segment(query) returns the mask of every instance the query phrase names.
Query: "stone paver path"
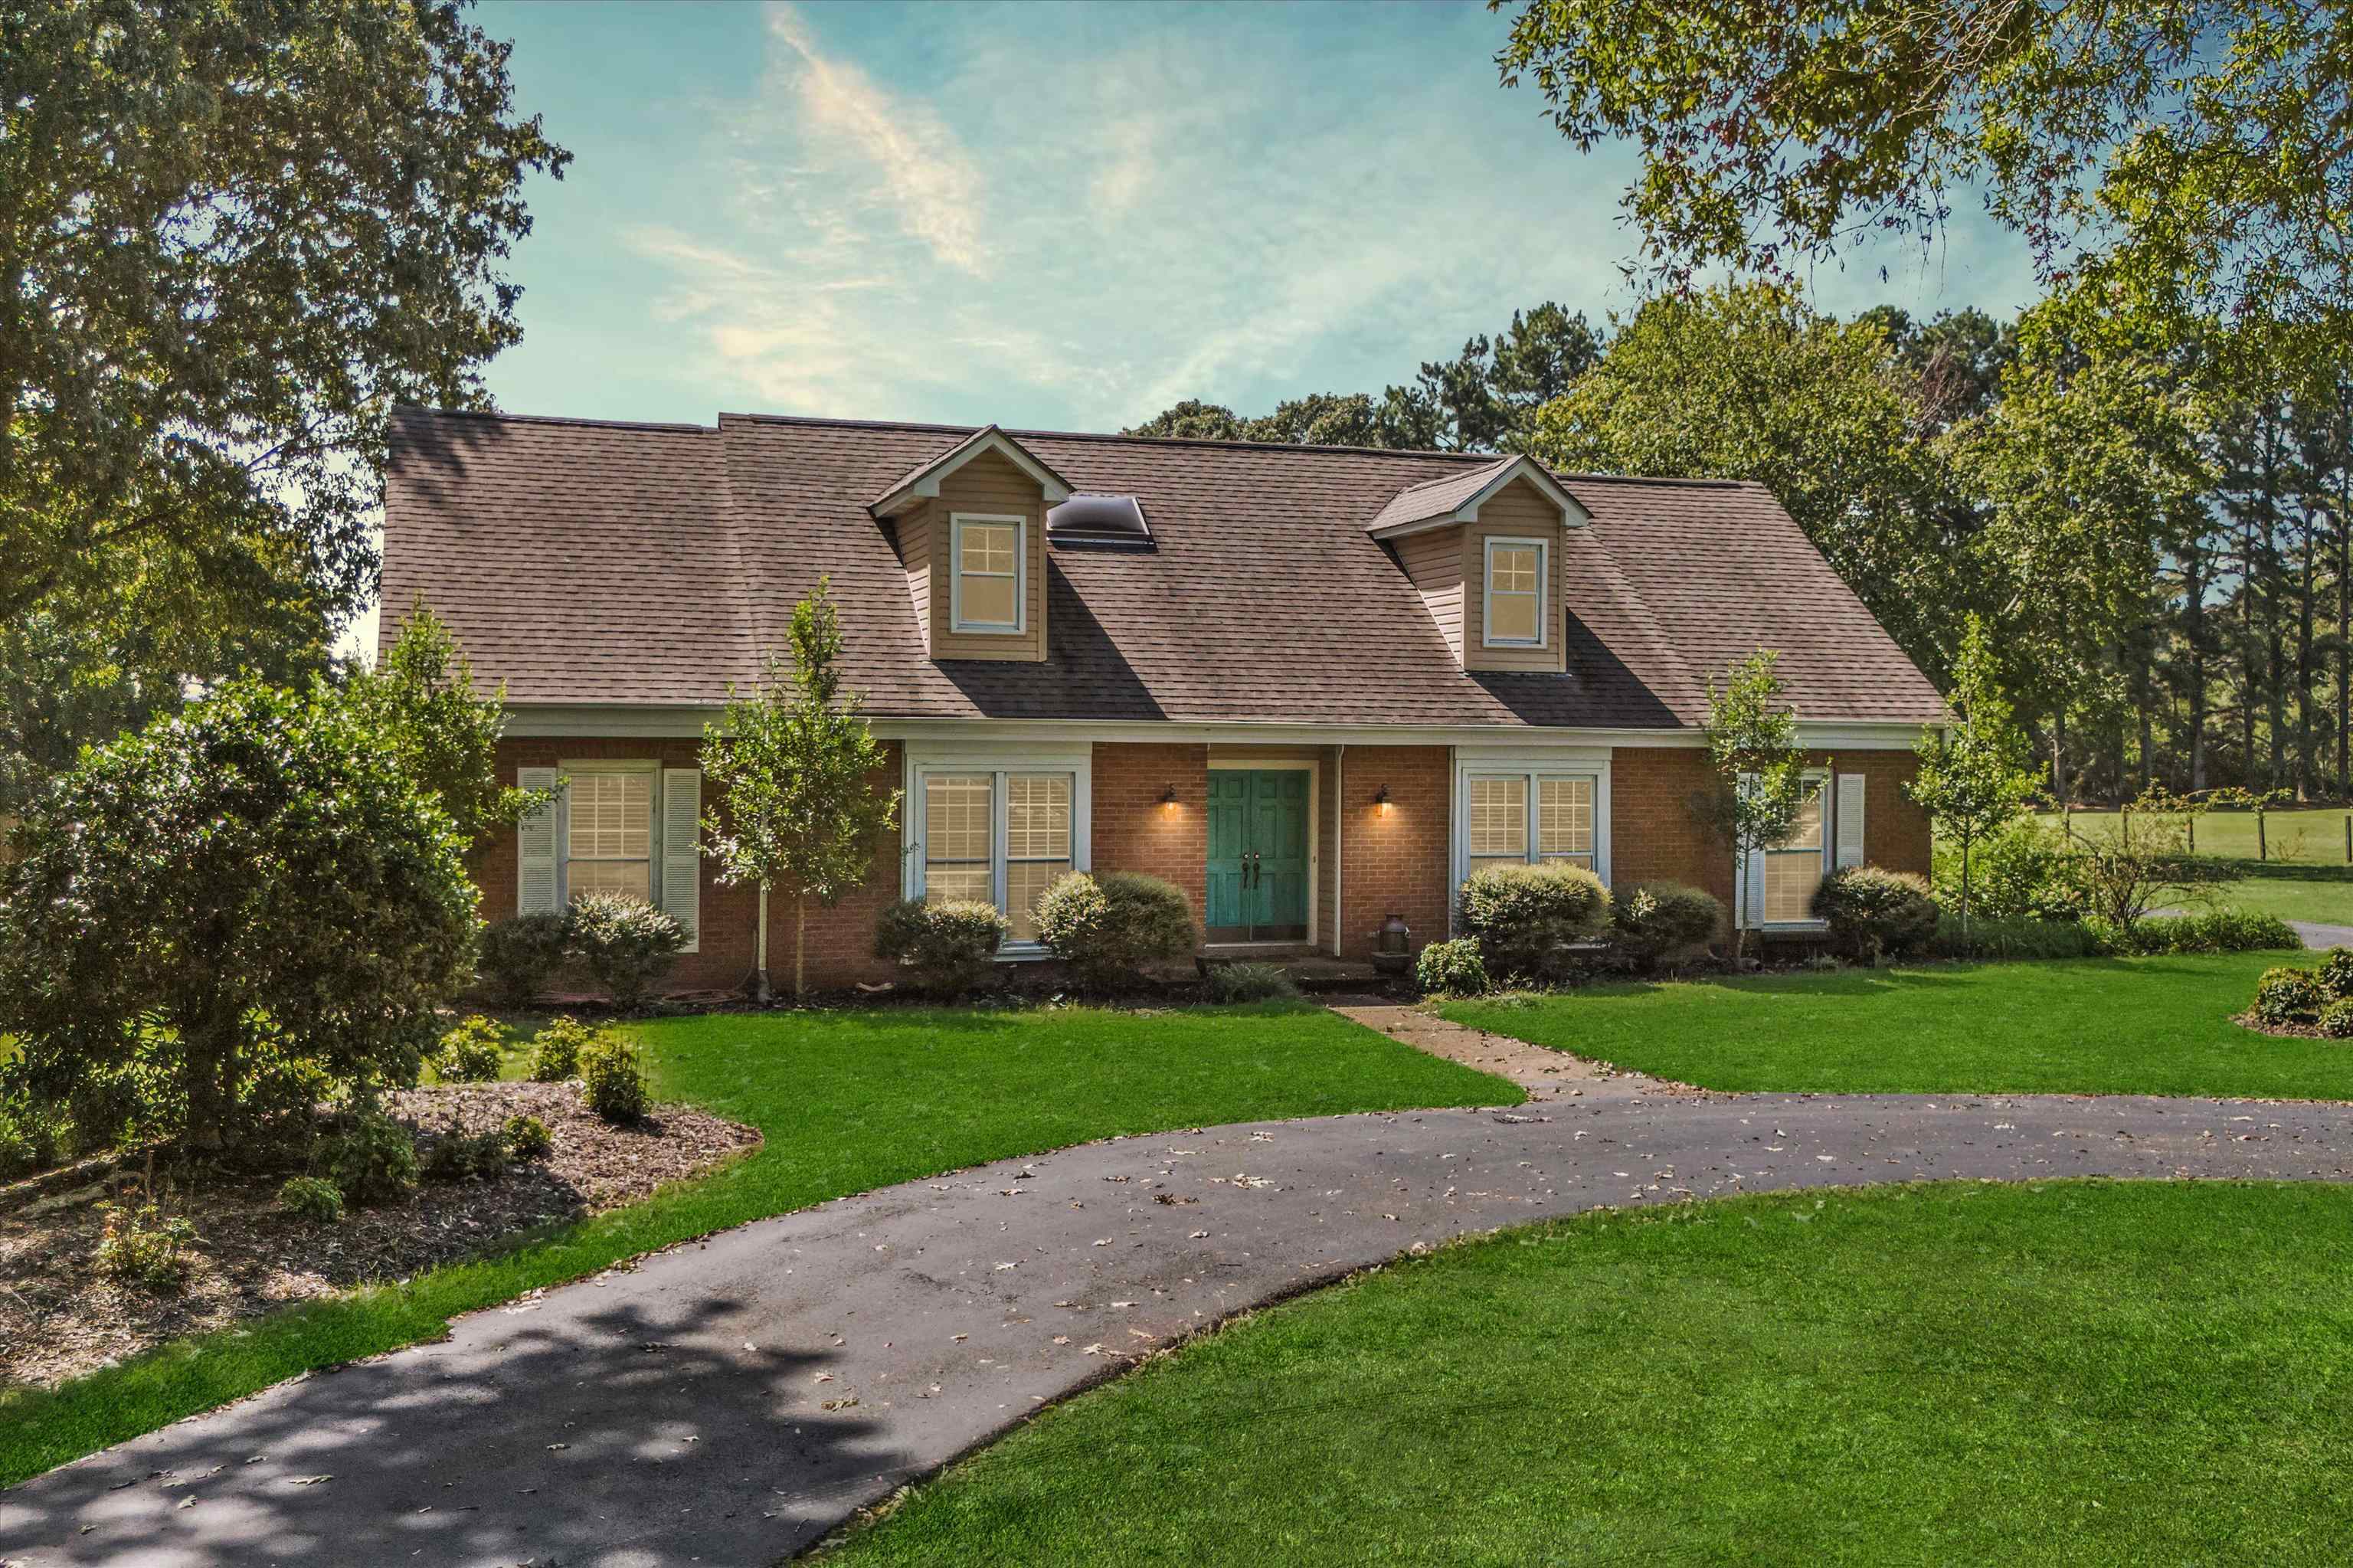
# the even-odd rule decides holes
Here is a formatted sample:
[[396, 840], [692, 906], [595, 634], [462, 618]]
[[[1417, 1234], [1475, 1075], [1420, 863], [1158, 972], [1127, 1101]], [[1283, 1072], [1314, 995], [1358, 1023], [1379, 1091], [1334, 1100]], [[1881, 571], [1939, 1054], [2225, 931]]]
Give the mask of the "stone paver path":
[[1651, 1096], [1692, 1097], [1706, 1092], [1596, 1063], [1512, 1037], [1485, 1032], [1444, 1019], [1419, 1007], [1377, 999], [1340, 997], [1329, 1001], [1330, 1010], [1418, 1049], [1510, 1080], [1537, 1101], [1603, 1096], [1620, 1098]]
[[284, 1385], [0, 1492], [0, 1558], [30, 1568], [93, 1564], [195, 1568], [236, 1564], [760, 1564], [803, 1549], [853, 1512], [1129, 1361], [1240, 1311], [1448, 1237], [1604, 1206], [1921, 1178], [2220, 1177], [2345, 1180], [2353, 1165], [2353, 1107], [2125, 1098], [1666, 1095], [1587, 1090], [1514, 1108], [1346, 1117], [1124, 1139], [914, 1182], [755, 1224], [646, 1259], [638, 1266], [458, 1321], [448, 1340]]

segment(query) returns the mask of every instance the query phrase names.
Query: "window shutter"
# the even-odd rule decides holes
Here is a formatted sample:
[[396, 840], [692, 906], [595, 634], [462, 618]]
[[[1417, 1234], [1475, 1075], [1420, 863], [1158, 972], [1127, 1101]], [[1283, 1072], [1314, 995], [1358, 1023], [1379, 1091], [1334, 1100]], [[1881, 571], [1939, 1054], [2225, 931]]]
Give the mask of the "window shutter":
[[[1740, 870], [1741, 896], [1739, 902], [1742, 926], [1752, 927], [1763, 926], [1765, 915], [1765, 854], [1760, 849], [1747, 853], [1746, 863]], [[1743, 774], [1738, 786], [1744, 793], [1756, 788], [1757, 776]]]
[[661, 903], [663, 909], [681, 925], [688, 938], [684, 952], [699, 951], [699, 906], [701, 878], [699, 842], [700, 806], [700, 769], [664, 769], [662, 777], [662, 818]]
[[1838, 869], [1862, 866], [1865, 863], [1864, 836], [1866, 776], [1859, 773], [1840, 773], [1836, 778], [1835, 817], [1835, 863]]
[[[516, 912], [518, 916], [557, 912], [561, 904], [557, 863], [561, 796], [546, 806], [521, 819], [518, 824], [518, 883]], [[560, 775], [554, 768], [521, 768], [517, 773], [517, 787], [530, 791], [555, 789]]]

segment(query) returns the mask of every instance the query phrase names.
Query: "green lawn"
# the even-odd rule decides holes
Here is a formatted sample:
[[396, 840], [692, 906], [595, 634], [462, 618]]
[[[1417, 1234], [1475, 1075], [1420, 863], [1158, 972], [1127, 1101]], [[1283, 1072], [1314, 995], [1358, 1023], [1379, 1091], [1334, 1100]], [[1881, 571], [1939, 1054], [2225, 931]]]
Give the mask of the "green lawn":
[[1840, 970], [1666, 983], [1606, 985], [1559, 995], [1447, 1002], [1440, 1011], [1452, 1020], [1656, 1075], [1725, 1090], [1815, 1092], [2064, 1092], [2353, 1099], [2353, 1044], [2262, 1035], [2229, 1022], [2249, 1005], [2257, 976], [2274, 963], [2310, 961], [2317, 955], [2263, 953]]
[[2353, 1494], [2353, 1192], [2340, 1187], [2053, 1183], [2030, 1187], [1954, 1185], [1757, 1199], [1561, 1222], [1440, 1251], [1263, 1313], [1052, 1411], [949, 1472], [818, 1560], [835, 1568], [908, 1564], [1534, 1564], [2341, 1563]]
[[[2337, 806], [2270, 810], [2263, 817], [2264, 846], [2268, 861], [2346, 866], [2346, 807]], [[2257, 859], [2257, 819], [2252, 811], [2230, 810], [2203, 813], [2196, 822], [2196, 847], [2200, 853], [2234, 858]], [[2119, 814], [2115, 811], [2078, 811], [2071, 813], [2071, 824], [2077, 832], [2094, 833], [2112, 826]], [[2038, 820], [2054, 827], [2061, 821], [2057, 812], [2045, 812]]]
[[2306, 863], [2242, 860], [2236, 863], [2239, 878], [2213, 888], [2214, 902], [2221, 906], [2274, 915], [2291, 920], [2353, 926], [2353, 867]]
[[0, 1486], [298, 1373], [438, 1335], [448, 1318], [681, 1239], [925, 1174], [1114, 1135], [1241, 1120], [1426, 1107], [1517, 1103], [1523, 1096], [1507, 1082], [1427, 1055], [1306, 1003], [1134, 1013], [1070, 1008], [1005, 1012], [898, 1010], [683, 1018], [638, 1024], [659, 1098], [691, 1101], [760, 1128], [767, 1140], [754, 1155], [644, 1203], [555, 1232], [506, 1255], [265, 1319], [243, 1333], [206, 1336], [45, 1393], [0, 1394]]

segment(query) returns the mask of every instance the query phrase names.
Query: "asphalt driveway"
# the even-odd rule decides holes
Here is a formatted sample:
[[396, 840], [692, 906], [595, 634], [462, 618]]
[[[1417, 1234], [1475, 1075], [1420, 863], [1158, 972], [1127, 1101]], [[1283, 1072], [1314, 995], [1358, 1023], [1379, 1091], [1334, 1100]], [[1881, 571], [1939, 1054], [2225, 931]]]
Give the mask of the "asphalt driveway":
[[458, 1323], [448, 1340], [296, 1381], [0, 1492], [0, 1560], [17, 1564], [765, 1564], [805, 1548], [849, 1514], [1141, 1354], [1242, 1310], [1444, 1238], [1588, 1209], [1759, 1191], [1931, 1178], [2210, 1177], [2345, 1180], [2353, 1163], [2353, 1107], [2132, 1098], [1669, 1096], [1628, 1086], [1519, 1108], [1337, 1118], [1119, 1139], [901, 1186], [734, 1230]]

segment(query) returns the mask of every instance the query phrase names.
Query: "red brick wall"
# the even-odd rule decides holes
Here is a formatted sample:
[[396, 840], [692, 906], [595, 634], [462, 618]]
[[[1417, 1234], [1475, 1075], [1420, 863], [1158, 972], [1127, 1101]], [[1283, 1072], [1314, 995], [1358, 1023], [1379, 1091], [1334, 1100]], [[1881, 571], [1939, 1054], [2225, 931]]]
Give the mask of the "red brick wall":
[[[1350, 746], [1344, 756], [1345, 776], [1337, 813], [1343, 867], [1340, 890], [1343, 957], [1362, 958], [1375, 950], [1375, 934], [1390, 912], [1398, 913], [1412, 929], [1415, 947], [1447, 937], [1451, 902], [1451, 749], [1442, 747], [1391, 747]], [[1389, 791], [1389, 810], [1384, 813], [1371, 802], [1384, 784]]]
[[[1208, 748], [1205, 745], [1105, 743], [1093, 746], [1092, 758], [1092, 810], [1090, 848], [1092, 869], [1145, 873], [1166, 880], [1184, 891], [1199, 928], [1206, 901]], [[1178, 798], [1175, 805], [1163, 804], [1163, 795], [1173, 786]]]
[[[1695, 748], [1620, 747], [1611, 754], [1612, 875], [1618, 883], [1669, 879], [1704, 888], [1729, 905], [1733, 895], [1733, 858], [1721, 839], [1704, 831], [1692, 810], [1692, 800], [1715, 787], [1705, 751]], [[1910, 800], [1904, 788], [1916, 774], [1916, 757], [1909, 750], [1853, 750], [1810, 753], [1809, 763], [1865, 775], [1865, 853], [1867, 863], [1926, 875], [1930, 863], [1930, 825], [1926, 813]]]
[[[811, 987], [830, 989], [891, 978], [892, 969], [871, 956], [874, 922], [882, 906], [899, 895], [900, 834], [894, 829], [877, 844], [874, 873], [866, 885], [829, 910], [812, 903], [807, 910], [807, 978]], [[756, 889], [721, 885], [714, 861], [703, 861], [699, 951], [681, 957], [667, 983], [673, 991], [733, 989], [750, 974], [754, 954]], [[512, 784], [521, 767], [559, 767], [566, 760], [655, 760], [666, 767], [697, 767], [698, 739], [509, 738], [500, 745], [498, 763], [501, 781]], [[512, 829], [488, 835], [469, 857], [471, 873], [482, 895], [481, 914], [489, 921], [512, 916], [517, 900], [516, 834]], [[789, 900], [771, 900], [769, 963], [772, 980], [781, 990], [790, 985], [795, 926]], [[875, 777], [876, 789], [896, 789], [902, 775], [896, 743], [888, 746], [889, 761]]]

